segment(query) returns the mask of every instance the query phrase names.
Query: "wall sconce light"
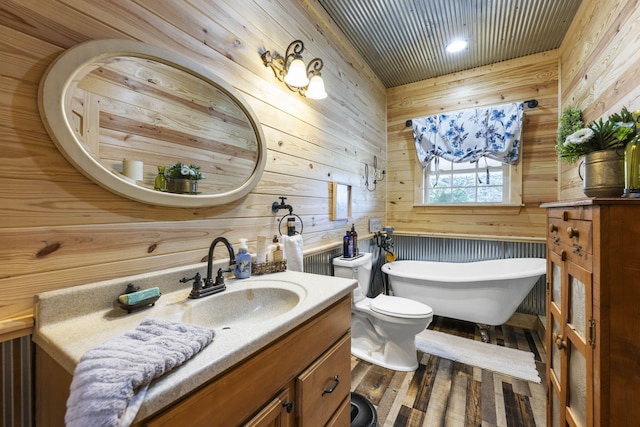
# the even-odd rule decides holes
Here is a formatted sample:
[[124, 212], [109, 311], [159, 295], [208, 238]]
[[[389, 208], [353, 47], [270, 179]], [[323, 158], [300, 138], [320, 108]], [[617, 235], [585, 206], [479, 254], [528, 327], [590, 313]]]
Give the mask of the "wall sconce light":
[[368, 191], [375, 191], [378, 182], [382, 182], [385, 177], [386, 171], [378, 169], [377, 162], [377, 156], [374, 155], [373, 162], [373, 172], [372, 176], [373, 180], [373, 188], [369, 188], [370, 184], [369, 183], [369, 165], [365, 162], [365, 186]]
[[313, 58], [306, 67], [301, 54], [304, 49], [303, 41], [295, 40], [288, 47], [284, 57], [276, 53], [272, 55], [270, 51], [265, 51], [261, 55], [264, 65], [271, 67], [276, 78], [286, 84], [289, 89], [311, 99], [323, 99], [327, 97], [322, 77], [320, 71], [323, 67], [323, 61], [319, 58]]

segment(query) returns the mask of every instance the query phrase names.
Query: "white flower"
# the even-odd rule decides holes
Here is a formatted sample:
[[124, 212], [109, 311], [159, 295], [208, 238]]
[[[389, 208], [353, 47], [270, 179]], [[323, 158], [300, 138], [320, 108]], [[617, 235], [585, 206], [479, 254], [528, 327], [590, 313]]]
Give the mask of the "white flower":
[[592, 129], [588, 128], [583, 128], [566, 137], [565, 141], [563, 145], [568, 146], [566, 145], [572, 144], [576, 145], [584, 143], [590, 140], [594, 137], [594, 133]]
[[192, 171], [191, 168], [185, 165], [182, 165], [181, 168], [180, 174], [184, 176], [190, 176]]

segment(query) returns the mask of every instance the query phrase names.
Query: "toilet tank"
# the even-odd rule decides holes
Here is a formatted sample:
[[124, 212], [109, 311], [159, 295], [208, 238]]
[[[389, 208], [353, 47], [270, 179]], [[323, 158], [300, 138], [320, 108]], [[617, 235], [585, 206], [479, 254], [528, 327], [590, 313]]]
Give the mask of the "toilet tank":
[[342, 257], [337, 257], [333, 259], [334, 272], [334, 276], [339, 277], [356, 279], [358, 282], [358, 287], [354, 291], [354, 301], [358, 301], [364, 298], [367, 294], [370, 283], [372, 268], [372, 253], [362, 253], [360, 257], [353, 259], [345, 259]]

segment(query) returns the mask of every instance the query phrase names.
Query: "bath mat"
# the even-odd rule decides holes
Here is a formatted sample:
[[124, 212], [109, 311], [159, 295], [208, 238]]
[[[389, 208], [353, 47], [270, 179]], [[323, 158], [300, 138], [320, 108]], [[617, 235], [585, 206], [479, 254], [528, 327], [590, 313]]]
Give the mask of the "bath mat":
[[427, 329], [416, 336], [416, 348], [422, 352], [499, 373], [519, 378], [528, 381], [540, 383], [541, 380], [537, 371], [533, 353], [482, 342]]

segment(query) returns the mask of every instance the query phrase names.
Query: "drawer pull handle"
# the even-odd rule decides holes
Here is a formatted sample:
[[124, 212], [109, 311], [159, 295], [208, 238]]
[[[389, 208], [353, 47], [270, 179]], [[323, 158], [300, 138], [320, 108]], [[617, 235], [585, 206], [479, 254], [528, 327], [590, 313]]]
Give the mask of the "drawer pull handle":
[[287, 409], [286, 410], [287, 413], [291, 413], [292, 409], [293, 409], [294, 403], [293, 401], [286, 401], [282, 403], [282, 406]]
[[323, 390], [322, 395], [323, 396], [326, 394], [332, 393], [336, 388], [339, 384], [339, 378], [337, 374], [334, 378], [334, 382], [331, 387]]
[[575, 228], [568, 227], [567, 229], [567, 233], [569, 238], [576, 237], [580, 236], [579, 235], [579, 233], [578, 229], [573, 229]]
[[550, 233], [557, 232], [558, 230], [558, 228], [556, 224], [551, 223], [548, 228]]

